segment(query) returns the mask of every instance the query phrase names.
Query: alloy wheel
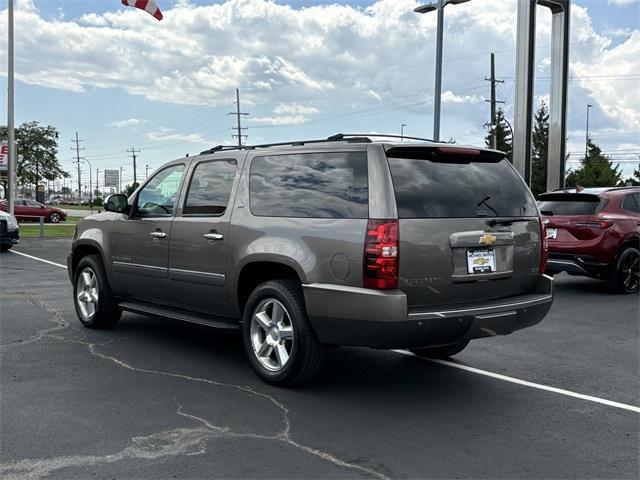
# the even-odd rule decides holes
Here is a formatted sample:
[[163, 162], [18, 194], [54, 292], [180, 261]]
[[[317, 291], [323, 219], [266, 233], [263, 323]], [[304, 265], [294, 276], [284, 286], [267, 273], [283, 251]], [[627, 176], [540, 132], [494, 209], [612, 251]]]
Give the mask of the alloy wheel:
[[95, 314], [97, 310], [99, 298], [97, 279], [95, 272], [90, 268], [87, 267], [82, 270], [78, 276], [76, 288], [76, 300], [82, 315], [87, 320], [91, 319]]
[[254, 354], [261, 365], [268, 370], [274, 372], [282, 370], [287, 364], [291, 357], [294, 343], [293, 326], [290, 315], [282, 303], [274, 298], [268, 298], [261, 301], [254, 310], [251, 318], [250, 333], [251, 342]]
[[57, 213], [52, 213], [50, 216], [50, 222], [53, 223], [59, 223], [61, 218], [60, 219], [60, 215]]
[[640, 254], [637, 251], [627, 254], [620, 265], [620, 275], [624, 289], [627, 291], [632, 292], [638, 290], [640, 282]]

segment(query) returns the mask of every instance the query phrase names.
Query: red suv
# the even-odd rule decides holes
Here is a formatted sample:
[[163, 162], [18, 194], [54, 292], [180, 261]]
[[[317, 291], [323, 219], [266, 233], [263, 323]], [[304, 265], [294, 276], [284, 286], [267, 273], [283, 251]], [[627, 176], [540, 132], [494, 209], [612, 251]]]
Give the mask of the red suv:
[[546, 225], [549, 254], [547, 272], [552, 274], [564, 271], [573, 275], [582, 275], [605, 280], [613, 290], [625, 293], [637, 293], [640, 285], [640, 187], [618, 187], [616, 188], [594, 188], [548, 192], [538, 197], [539, 206]]
[[[44, 222], [57, 223], [67, 220], [67, 211], [51, 206], [46, 205], [27, 199], [15, 199], [14, 208], [14, 216], [20, 221], [32, 221], [39, 220], [39, 217], [44, 217]], [[0, 210], [7, 211], [7, 200], [0, 200]]]

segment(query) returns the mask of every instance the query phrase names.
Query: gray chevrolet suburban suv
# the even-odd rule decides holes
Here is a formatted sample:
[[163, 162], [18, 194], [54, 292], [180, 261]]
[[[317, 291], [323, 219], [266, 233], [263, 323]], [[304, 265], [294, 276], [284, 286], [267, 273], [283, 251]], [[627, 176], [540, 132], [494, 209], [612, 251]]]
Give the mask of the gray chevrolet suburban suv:
[[221, 328], [240, 330], [250, 363], [262, 380], [279, 386], [306, 383], [321, 371], [327, 347], [342, 345], [409, 349], [420, 357], [441, 358], [459, 353], [472, 339], [506, 334], [541, 322], [553, 300], [552, 279], [545, 275], [546, 235], [536, 203], [524, 182], [501, 152], [426, 141], [373, 141], [378, 135], [337, 135], [327, 139], [242, 147], [219, 146], [195, 156], [169, 162], [157, 170], [130, 197], [110, 195], [103, 212], [83, 219], [77, 226], [67, 264], [78, 318], [88, 328], [111, 328], [117, 324], [123, 311], [160, 316]]

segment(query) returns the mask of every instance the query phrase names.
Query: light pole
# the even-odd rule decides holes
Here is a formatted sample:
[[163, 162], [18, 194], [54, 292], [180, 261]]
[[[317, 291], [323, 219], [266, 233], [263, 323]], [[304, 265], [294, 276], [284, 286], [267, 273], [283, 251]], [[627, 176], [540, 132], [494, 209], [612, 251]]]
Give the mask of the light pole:
[[87, 159], [81, 157], [80, 161], [83, 161], [87, 163], [89, 167], [90, 184], [89, 185], [89, 205], [92, 212], [93, 212], [93, 193], [92, 189], [93, 185], [92, 178], [92, 167], [90, 163]]
[[408, 125], [403, 123], [401, 125], [401, 142], [405, 141], [404, 140], [404, 128]]
[[589, 117], [590, 109], [594, 106], [590, 104], [587, 104], [586, 124], [586, 128], [585, 149], [585, 161], [586, 161], [588, 157], [588, 153], [589, 133]]
[[451, 4], [462, 4], [471, 0], [437, 0], [437, 3], [431, 3], [419, 6], [414, 9], [414, 12], [423, 14], [433, 11], [437, 11], [437, 31], [436, 54], [436, 63], [435, 84], [434, 101], [433, 140], [439, 141], [440, 137], [440, 123], [441, 101], [442, 79], [443, 34], [444, 14], [444, 6]]
[[14, 0], [8, 0], [8, 62], [7, 81], [8, 85], [7, 116], [8, 154], [7, 186], [8, 188], [7, 209], [10, 214], [14, 214], [15, 192], [17, 187], [16, 176], [16, 151], [15, 136], [14, 113], [14, 17], [13, 12], [14, 4]]

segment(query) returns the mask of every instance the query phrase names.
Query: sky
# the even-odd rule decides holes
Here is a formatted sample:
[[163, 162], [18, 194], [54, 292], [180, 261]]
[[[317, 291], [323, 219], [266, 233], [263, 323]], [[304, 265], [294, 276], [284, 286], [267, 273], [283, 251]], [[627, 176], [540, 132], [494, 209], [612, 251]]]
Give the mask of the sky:
[[[411, 10], [420, 3], [413, 0], [348, 1], [184, 0], [155, 0], [165, 16], [161, 22], [142, 11], [122, 6], [120, 0], [16, 0], [15, 23], [16, 76], [15, 122], [35, 121], [55, 126], [60, 131], [59, 158], [66, 171], [75, 172], [71, 140], [78, 131], [84, 156], [96, 170], [124, 167], [123, 182], [133, 181], [132, 163], [126, 150], [139, 149], [137, 179], [170, 160], [220, 144], [233, 143], [235, 89], [239, 87], [248, 143], [321, 138], [340, 132], [379, 132], [399, 134], [403, 123], [407, 135], [432, 137], [436, 15], [417, 15]], [[640, 161], [640, 0], [577, 0], [572, 4], [568, 133], [569, 167], [575, 167], [584, 151], [586, 106], [591, 103], [590, 132], [594, 140], [629, 176]], [[445, 11], [443, 95], [441, 138], [468, 144], [482, 144], [489, 115], [489, 54], [495, 51], [499, 98], [509, 121], [513, 118], [516, 0], [472, 0], [465, 4], [448, 6]], [[550, 14], [539, 6], [536, 58], [536, 104], [549, 98]], [[6, 119], [6, 34], [0, 35], [0, 119]], [[0, 24], [7, 25], [5, 1]], [[88, 177], [88, 168], [83, 162], [83, 178]]]

